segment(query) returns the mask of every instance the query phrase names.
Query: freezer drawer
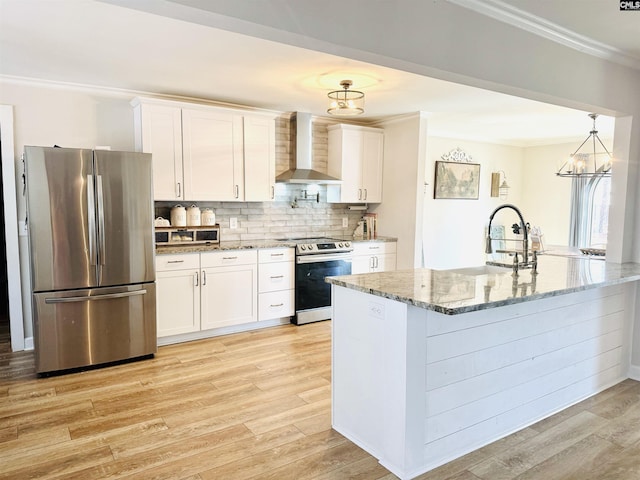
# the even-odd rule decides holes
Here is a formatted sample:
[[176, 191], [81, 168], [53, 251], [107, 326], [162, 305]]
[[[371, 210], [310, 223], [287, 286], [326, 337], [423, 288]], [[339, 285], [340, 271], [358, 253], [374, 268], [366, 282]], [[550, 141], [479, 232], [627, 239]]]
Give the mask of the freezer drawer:
[[34, 339], [36, 366], [36, 372], [41, 373], [99, 364], [137, 357], [155, 353], [157, 349], [156, 322], [156, 299], [155, 282], [121, 287], [110, 287], [59, 292], [37, 293], [33, 294], [34, 327]]

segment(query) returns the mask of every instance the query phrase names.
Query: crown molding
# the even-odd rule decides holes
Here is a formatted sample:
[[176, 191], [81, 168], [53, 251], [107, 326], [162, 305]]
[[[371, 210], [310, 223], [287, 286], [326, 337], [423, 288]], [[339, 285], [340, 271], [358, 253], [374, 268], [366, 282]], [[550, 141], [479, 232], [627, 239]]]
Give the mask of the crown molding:
[[446, 0], [449, 2], [502, 22], [579, 51], [597, 57], [629, 67], [640, 70], [640, 59], [630, 56], [621, 50], [570, 30], [550, 21], [510, 5], [500, 0]]

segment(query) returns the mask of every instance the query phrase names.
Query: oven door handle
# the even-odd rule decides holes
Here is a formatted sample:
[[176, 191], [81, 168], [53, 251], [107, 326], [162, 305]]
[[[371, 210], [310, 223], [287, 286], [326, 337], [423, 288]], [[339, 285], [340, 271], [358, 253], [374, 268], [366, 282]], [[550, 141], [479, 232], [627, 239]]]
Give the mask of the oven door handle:
[[317, 254], [298, 256], [296, 258], [296, 264], [319, 263], [340, 260], [345, 261], [350, 263], [352, 260], [352, 253], [340, 254]]

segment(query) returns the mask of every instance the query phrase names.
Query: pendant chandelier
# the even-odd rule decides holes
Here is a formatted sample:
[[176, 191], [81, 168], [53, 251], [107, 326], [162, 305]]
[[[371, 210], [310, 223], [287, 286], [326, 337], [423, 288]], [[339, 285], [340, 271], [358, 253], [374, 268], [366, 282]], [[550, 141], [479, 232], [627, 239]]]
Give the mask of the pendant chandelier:
[[328, 92], [329, 106], [326, 113], [337, 116], [350, 116], [362, 114], [364, 111], [364, 93], [360, 91], [350, 90], [352, 84], [352, 80], [342, 80], [339, 85], [344, 89]]
[[[593, 121], [593, 127], [588, 136], [556, 173], [556, 175], [563, 177], [603, 177], [611, 175], [611, 170], [613, 157], [598, 136], [595, 124], [598, 114], [592, 113], [588, 115]], [[601, 147], [604, 151], [596, 152]]]

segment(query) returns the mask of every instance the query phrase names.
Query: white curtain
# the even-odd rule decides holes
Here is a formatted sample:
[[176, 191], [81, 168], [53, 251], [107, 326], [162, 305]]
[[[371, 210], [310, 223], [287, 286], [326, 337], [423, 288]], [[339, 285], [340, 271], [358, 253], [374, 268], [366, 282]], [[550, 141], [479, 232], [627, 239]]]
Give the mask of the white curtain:
[[570, 225], [569, 238], [569, 246], [578, 248], [588, 246], [587, 232], [588, 220], [587, 222], [588, 210], [588, 192], [590, 179], [582, 177], [575, 177], [572, 179], [571, 200]]

